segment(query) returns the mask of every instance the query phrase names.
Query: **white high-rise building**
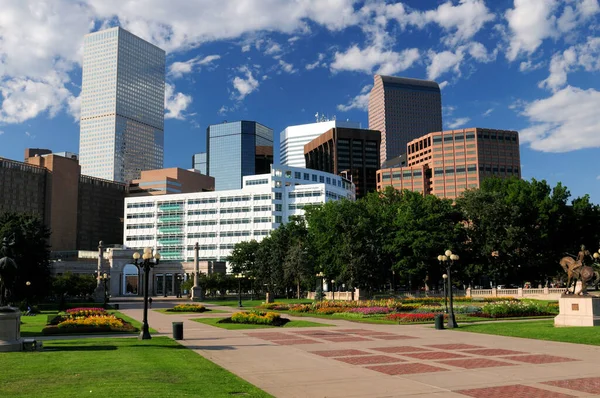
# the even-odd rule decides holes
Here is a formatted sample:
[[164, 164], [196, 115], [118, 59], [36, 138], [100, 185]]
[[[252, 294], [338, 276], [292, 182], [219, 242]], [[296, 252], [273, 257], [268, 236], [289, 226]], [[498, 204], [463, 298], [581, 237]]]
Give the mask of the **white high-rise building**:
[[199, 243], [201, 260], [225, 260], [237, 243], [254, 239], [259, 241], [282, 224], [288, 222], [290, 216], [303, 216], [303, 206], [342, 199], [355, 200], [355, 185], [345, 178], [321, 171], [280, 166], [272, 168], [271, 173], [244, 177], [242, 189], [125, 198], [124, 233], [124, 245], [138, 250], [149, 246], [161, 252], [161, 258], [167, 261], [193, 261], [194, 245]]
[[119, 27], [117, 27], [85, 35], [84, 42], [81, 105], [79, 160], [82, 174], [119, 182], [126, 182], [139, 177], [142, 170], [159, 169], [163, 167], [165, 73], [165, 51]]
[[361, 126], [359, 122], [332, 120], [308, 124], [292, 126], [289, 126], [280, 133], [280, 164], [293, 167], [306, 167], [304, 153], [304, 145], [316, 138], [330, 129], [339, 127], [344, 128], [356, 128], [360, 130]]

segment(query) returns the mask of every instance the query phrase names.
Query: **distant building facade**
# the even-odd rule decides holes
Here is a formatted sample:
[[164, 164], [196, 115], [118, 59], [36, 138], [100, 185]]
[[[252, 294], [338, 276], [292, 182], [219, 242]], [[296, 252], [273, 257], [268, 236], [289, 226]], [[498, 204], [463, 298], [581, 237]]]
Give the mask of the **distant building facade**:
[[341, 128], [337, 127], [329, 130], [311, 141], [304, 146], [306, 168], [324, 171], [338, 175], [342, 175], [351, 180], [356, 185], [356, 198], [364, 197], [368, 192], [375, 191], [377, 187], [376, 180], [376, 173], [379, 168], [380, 131], [361, 129]]
[[242, 188], [243, 177], [252, 175], [269, 173], [273, 158], [273, 130], [255, 121], [237, 121], [211, 125], [207, 129], [207, 155], [208, 165], [207, 174], [215, 178], [215, 190], [226, 190]]
[[330, 120], [313, 123], [286, 127], [280, 134], [280, 164], [285, 166], [296, 167], [306, 167], [304, 152], [304, 146], [311, 141], [332, 128], [338, 128], [342, 127], [346, 128], [361, 129], [361, 124], [357, 122], [334, 120]]
[[124, 235], [126, 247], [137, 249], [148, 247], [156, 248], [165, 261], [193, 261], [195, 243], [199, 243], [201, 260], [224, 260], [231, 252], [236, 243], [253, 239], [260, 241], [272, 231], [289, 220], [290, 216], [303, 216], [303, 207], [309, 204], [318, 204], [343, 198], [355, 200], [355, 185], [343, 177], [319, 171], [280, 166], [275, 167], [267, 174], [243, 177], [243, 188], [232, 190], [130, 198], [126, 198]]
[[122, 243], [122, 222], [125, 192], [125, 185], [82, 175], [77, 160], [52, 154], [47, 150], [42, 150], [45, 154], [39, 157], [40, 150], [25, 152], [35, 155], [26, 159], [26, 163], [0, 158], [0, 212], [25, 213], [39, 216], [51, 231], [50, 241], [51, 249], [55, 251], [82, 249], [86, 250], [95, 248], [100, 240], [113, 243]]
[[133, 180], [128, 187], [128, 196], [160, 195], [197, 192], [214, 191], [215, 179], [211, 177], [194, 170], [187, 170], [179, 168], [168, 168], [166, 169], [141, 171], [141, 179]]
[[201, 153], [193, 154], [192, 159], [192, 168], [200, 172], [201, 174], [208, 175], [207, 168], [207, 155], [206, 151]]
[[369, 129], [381, 131], [380, 163], [403, 154], [408, 142], [425, 134], [443, 129], [442, 124], [441, 94], [439, 86], [436, 82], [423, 80], [389, 76], [375, 75], [373, 87], [370, 92], [369, 97], [368, 115], [369, 119]]
[[519, 141], [518, 132], [513, 131], [478, 128], [468, 128], [427, 134], [408, 143], [407, 148], [408, 163], [406, 167], [381, 169], [377, 173], [377, 189], [381, 190], [388, 186], [435, 195], [442, 198], [455, 199], [466, 189], [478, 188], [483, 179], [491, 176], [504, 178], [521, 177]]
[[142, 170], [163, 168], [165, 71], [165, 51], [119, 27], [84, 35], [79, 154], [83, 174], [111, 181], [127, 182], [139, 177]]

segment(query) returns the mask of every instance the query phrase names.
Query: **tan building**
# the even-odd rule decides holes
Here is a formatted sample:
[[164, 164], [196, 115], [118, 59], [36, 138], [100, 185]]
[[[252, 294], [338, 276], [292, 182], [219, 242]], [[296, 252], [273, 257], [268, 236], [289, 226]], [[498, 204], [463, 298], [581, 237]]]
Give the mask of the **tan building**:
[[388, 186], [398, 189], [407, 189], [444, 198], [455, 199], [466, 189], [479, 187], [482, 180], [487, 177], [521, 177], [520, 162], [519, 140], [517, 131], [496, 130], [479, 128], [462, 129], [430, 133], [407, 143], [407, 167], [381, 169], [377, 173], [377, 189], [381, 190]]
[[78, 160], [52, 154], [43, 149], [29, 149], [24, 154], [33, 156], [26, 158], [26, 163], [0, 158], [0, 212], [23, 213], [38, 215], [51, 231], [50, 242], [51, 250], [58, 251], [81, 249], [92, 249], [99, 240], [114, 243], [122, 243], [123, 235], [122, 220], [124, 209], [125, 185], [81, 175]]
[[370, 92], [368, 109], [369, 129], [381, 131], [380, 164], [403, 154], [408, 142], [430, 132], [442, 130], [441, 92], [439, 86], [436, 82], [416, 79], [398, 77], [375, 75], [373, 88]]
[[215, 183], [214, 177], [205, 175], [196, 170], [187, 170], [179, 168], [169, 168], [165, 169], [151, 170], [141, 171], [141, 179], [133, 180], [129, 186], [129, 196], [161, 195], [179, 193], [190, 193], [197, 192], [214, 191]]
[[376, 173], [379, 168], [379, 152], [381, 136], [379, 131], [360, 129], [335, 127], [331, 129], [304, 145], [306, 168], [323, 171], [342, 176], [352, 181], [356, 187], [356, 198], [364, 197], [369, 192], [376, 191]]

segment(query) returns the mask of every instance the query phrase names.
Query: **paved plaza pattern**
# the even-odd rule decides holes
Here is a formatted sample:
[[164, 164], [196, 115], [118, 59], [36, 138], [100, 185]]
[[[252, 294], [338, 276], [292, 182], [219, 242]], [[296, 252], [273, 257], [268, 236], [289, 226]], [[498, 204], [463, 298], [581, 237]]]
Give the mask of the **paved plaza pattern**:
[[[301, 318], [334, 325], [330, 327], [238, 330], [225, 330], [189, 320], [200, 317], [217, 317], [217, 314], [168, 315], [150, 311], [149, 324], [161, 333], [170, 334], [172, 321], [184, 321], [184, 339], [180, 343], [277, 397], [444, 397], [521, 398], [583, 397], [600, 396], [600, 347], [434, 329], [431, 325], [401, 325], [363, 324], [340, 320]], [[141, 310], [131, 308], [122, 312], [141, 320]], [[223, 307], [213, 307], [231, 311], [235, 309]]]

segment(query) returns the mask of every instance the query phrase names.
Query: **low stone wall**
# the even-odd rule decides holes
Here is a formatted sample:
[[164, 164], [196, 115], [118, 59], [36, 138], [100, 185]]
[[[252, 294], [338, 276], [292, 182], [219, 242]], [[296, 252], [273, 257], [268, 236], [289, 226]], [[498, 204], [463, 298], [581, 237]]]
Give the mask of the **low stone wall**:
[[564, 288], [549, 288], [535, 288], [527, 289], [523, 288], [511, 289], [499, 289], [495, 288], [487, 289], [475, 289], [467, 288], [465, 292], [465, 296], [470, 297], [503, 297], [526, 298], [530, 298], [552, 300], [557, 300], [565, 290]]
[[[330, 300], [351, 301], [352, 299], [352, 292], [324, 292], [324, 300]], [[356, 289], [354, 293], [354, 301], [362, 300], [366, 299], [363, 294], [361, 295], [360, 289]], [[314, 300], [316, 293], [314, 292], [307, 292], [307, 299]]]

